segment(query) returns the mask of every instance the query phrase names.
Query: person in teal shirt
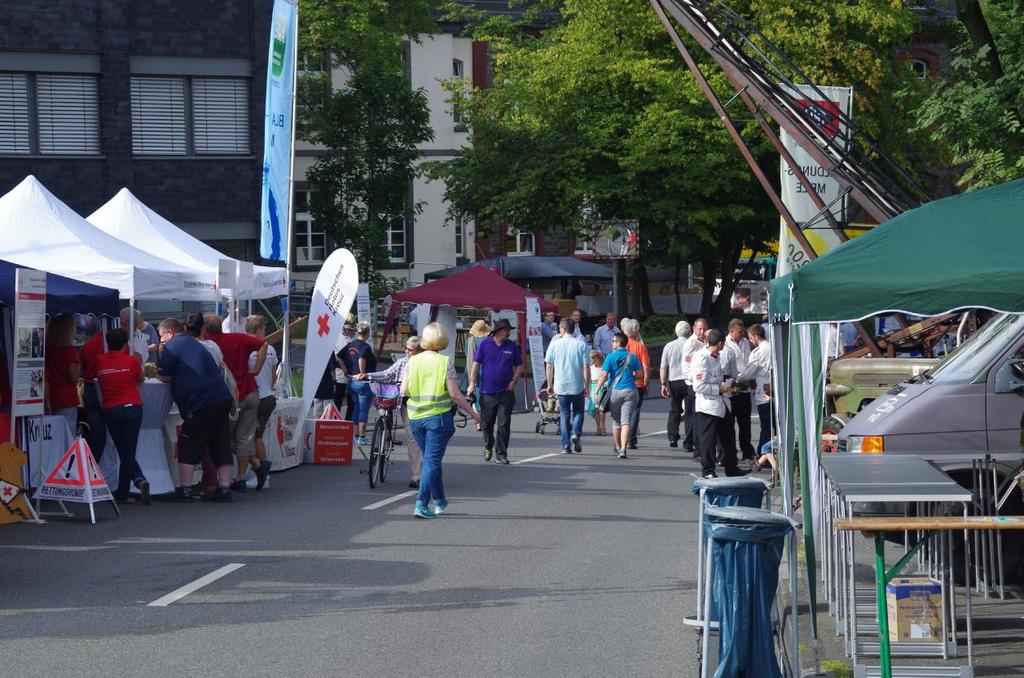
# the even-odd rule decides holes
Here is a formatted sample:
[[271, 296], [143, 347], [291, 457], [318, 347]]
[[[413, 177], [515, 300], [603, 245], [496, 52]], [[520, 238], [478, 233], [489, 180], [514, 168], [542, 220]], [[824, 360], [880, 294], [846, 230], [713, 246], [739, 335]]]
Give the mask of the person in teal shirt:
[[603, 367], [603, 372], [598, 383], [598, 393], [607, 381], [611, 381], [610, 411], [613, 421], [613, 440], [619, 459], [627, 459], [626, 449], [629, 441], [630, 417], [639, 400], [639, 395], [635, 382], [643, 370], [641, 363], [635, 355], [626, 350], [628, 339], [624, 333], [616, 333], [613, 338], [613, 351], [606, 357]]

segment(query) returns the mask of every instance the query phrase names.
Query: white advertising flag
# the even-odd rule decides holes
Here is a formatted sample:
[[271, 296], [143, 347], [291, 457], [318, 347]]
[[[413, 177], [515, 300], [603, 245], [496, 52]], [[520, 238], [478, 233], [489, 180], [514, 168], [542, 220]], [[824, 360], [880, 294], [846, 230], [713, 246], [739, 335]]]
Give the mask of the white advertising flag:
[[[820, 210], [784, 158], [780, 158], [781, 198], [801, 229], [808, 221], [815, 220], [813, 227], [804, 229], [804, 233], [819, 256], [828, 252], [840, 243], [839, 237], [828, 227], [827, 217], [823, 214], [816, 218]], [[852, 87], [821, 86], [817, 88], [827, 99], [823, 100], [807, 85], [797, 87], [799, 92], [796, 96], [799, 104], [820, 123], [820, 127], [832, 136], [845, 137], [845, 130], [840, 113], [848, 117], [852, 114]], [[842, 190], [839, 184], [784, 128], [780, 135], [781, 141], [806, 176], [814, 191], [840, 224], [846, 221], [846, 197], [842, 197]], [[810, 261], [783, 222], [780, 237], [780, 249], [778, 263], [778, 275], [782, 275], [806, 265]]]
[[528, 340], [534, 384], [534, 390], [538, 391], [545, 380], [545, 374], [543, 344], [541, 329], [541, 314], [539, 300], [535, 297], [526, 297], [526, 322], [527, 328], [526, 332]]
[[16, 273], [15, 332], [15, 347], [12, 410], [14, 416], [42, 416], [44, 412], [44, 389], [46, 272], [18, 268]]
[[302, 395], [303, 402], [302, 413], [307, 413], [319, 383], [341, 333], [345, 319], [354, 304], [359, 283], [357, 263], [351, 252], [346, 249], [337, 249], [327, 258], [317, 277], [310, 306], [306, 340]]

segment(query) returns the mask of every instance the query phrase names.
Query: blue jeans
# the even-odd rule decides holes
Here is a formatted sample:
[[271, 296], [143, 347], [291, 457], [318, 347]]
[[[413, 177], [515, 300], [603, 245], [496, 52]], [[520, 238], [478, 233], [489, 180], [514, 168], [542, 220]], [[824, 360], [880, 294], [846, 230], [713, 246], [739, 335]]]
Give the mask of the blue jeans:
[[[581, 393], [574, 395], [557, 395], [560, 412], [560, 429], [562, 450], [570, 449], [571, 438], [581, 436], [585, 412], [585, 394]], [[571, 421], [571, 432], [570, 429], [570, 419]]]
[[374, 396], [369, 382], [352, 380], [349, 384], [349, 390], [355, 410], [351, 418], [354, 423], [365, 423], [368, 421], [369, 411], [373, 401]]
[[423, 454], [423, 459], [417, 503], [425, 506], [432, 500], [436, 502], [445, 500], [442, 472], [442, 462], [447, 446], [455, 431], [454, 420], [451, 411], [434, 416], [410, 421], [411, 432]]
[[640, 412], [644, 402], [647, 390], [646, 388], [638, 389], [638, 400], [636, 406], [631, 415], [629, 423], [630, 427], [630, 437], [629, 444], [635, 447], [638, 443], [638, 428], [640, 416]]

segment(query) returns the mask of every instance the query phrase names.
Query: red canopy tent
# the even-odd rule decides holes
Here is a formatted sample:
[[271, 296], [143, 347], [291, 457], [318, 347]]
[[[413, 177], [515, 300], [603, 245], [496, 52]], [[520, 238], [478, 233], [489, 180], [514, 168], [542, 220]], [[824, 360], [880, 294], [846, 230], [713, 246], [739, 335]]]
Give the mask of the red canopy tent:
[[391, 295], [393, 301], [378, 352], [383, 350], [384, 338], [390, 333], [402, 302], [439, 306], [445, 305], [486, 309], [497, 311], [515, 311], [519, 316], [519, 326], [523, 328], [526, 305], [525, 297], [537, 297], [542, 311], [558, 311], [556, 305], [507, 280], [493, 270], [480, 266], [476, 266], [460, 273]]

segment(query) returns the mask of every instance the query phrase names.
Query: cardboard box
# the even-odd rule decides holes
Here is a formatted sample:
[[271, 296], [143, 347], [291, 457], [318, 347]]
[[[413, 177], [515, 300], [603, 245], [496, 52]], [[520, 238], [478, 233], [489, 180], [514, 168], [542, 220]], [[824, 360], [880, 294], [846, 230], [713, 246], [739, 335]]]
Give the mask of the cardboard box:
[[914, 642], [932, 642], [939, 643], [943, 641], [941, 583], [926, 577], [905, 577], [895, 579], [886, 586], [886, 598], [888, 614], [889, 638], [891, 642], [909, 641]]

